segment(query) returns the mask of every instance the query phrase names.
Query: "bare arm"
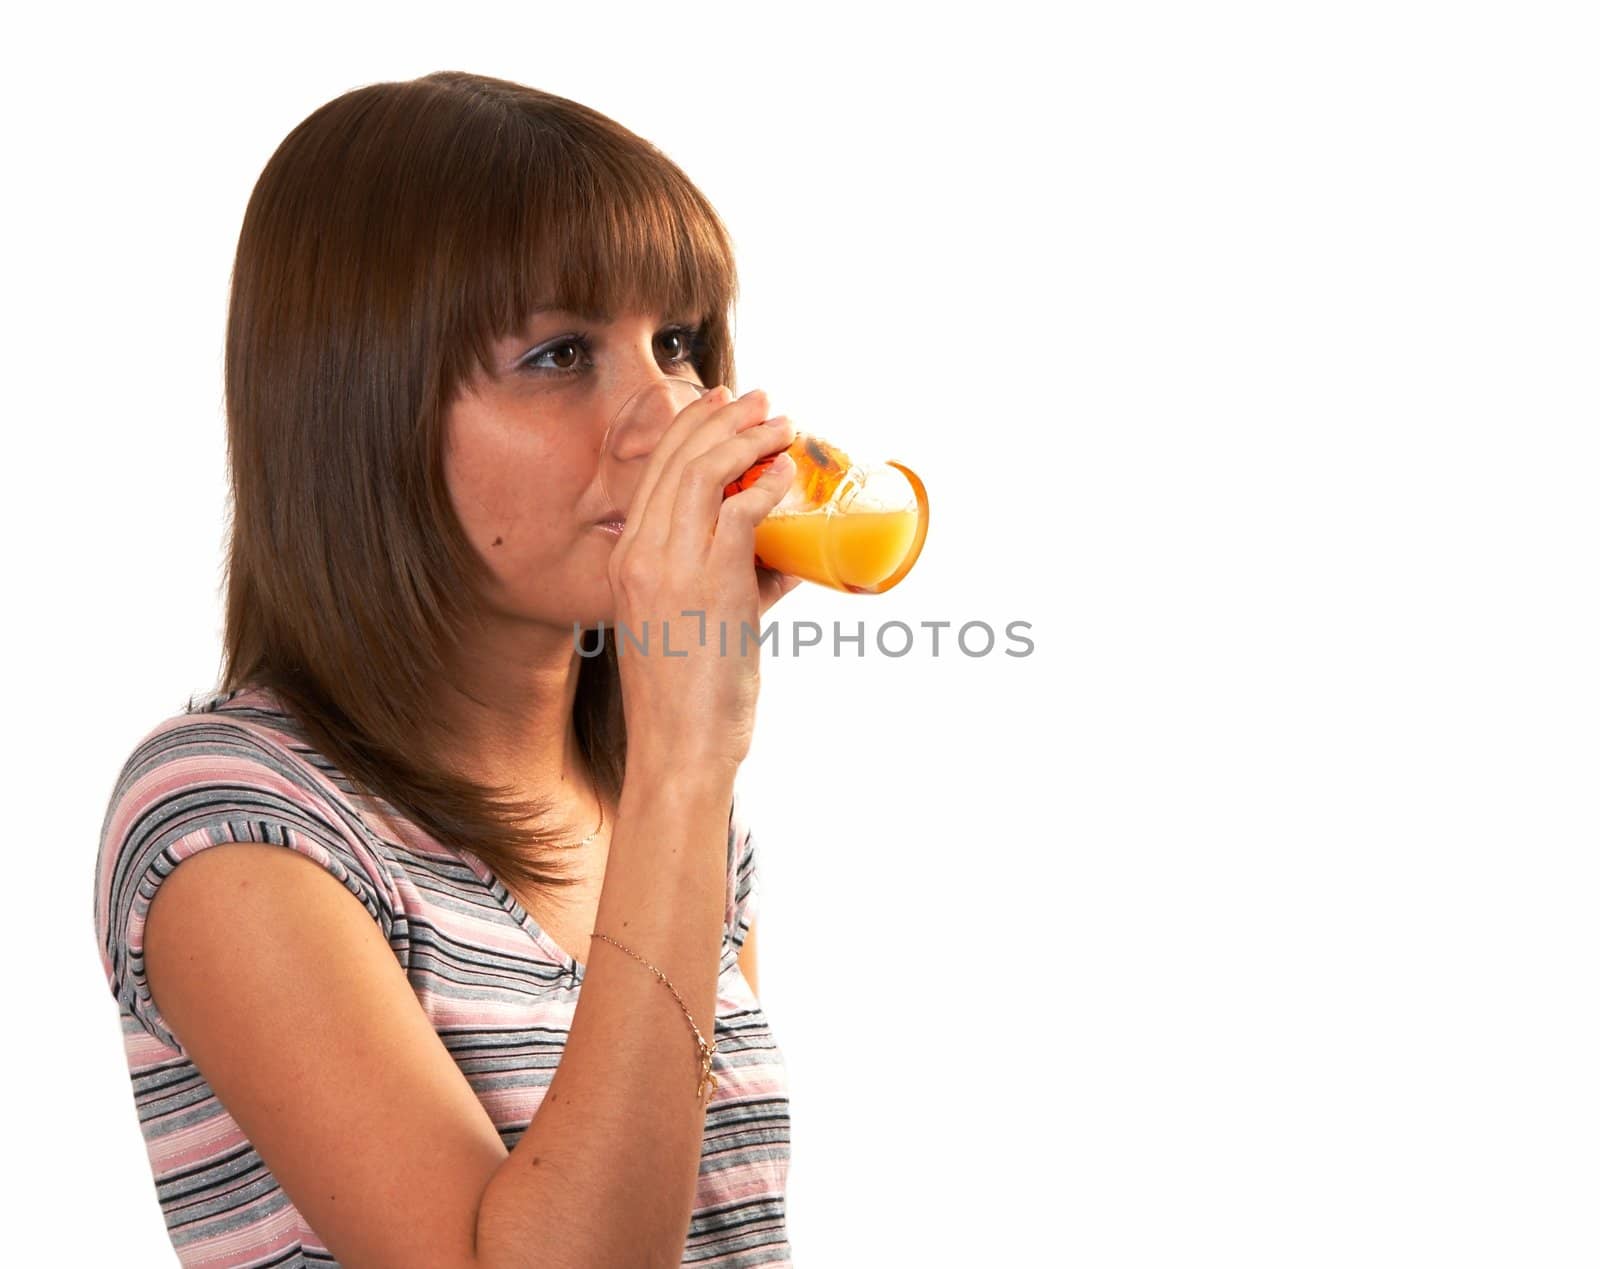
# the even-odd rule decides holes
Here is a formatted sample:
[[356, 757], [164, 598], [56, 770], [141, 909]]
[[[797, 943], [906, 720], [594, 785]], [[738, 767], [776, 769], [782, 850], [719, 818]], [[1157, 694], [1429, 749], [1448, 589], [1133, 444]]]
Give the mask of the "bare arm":
[[[682, 1262], [700, 1163], [706, 1109], [695, 1093], [701, 1067], [693, 1031], [673, 993], [647, 967], [603, 939], [593, 940], [565, 1054], [533, 1123], [485, 1190], [477, 1222], [477, 1254], [483, 1266], [676, 1266]], [[713, 1033], [727, 883], [725, 846], [733, 777], [668, 774], [633, 783], [633, 759], [614, 831], [595, 926], [658, 967], [673, 984], [708, 1043]]]
[[[695, 1095], [700, 1060], [691, 1029], [672, 993], [645, 967], [602, 939], [594, 941], [564, 1056], [534, 1121], [509, 1155], [475, 1093], [439, 1039], [381, 933], [356, 898], [312, 861], [278, 846], [229, 842], [185, 860], [158, 889], [146, 924], [145, 955], [152, 996], [196, 1064], [288, 1194], [340, 1262], [357, 1269], [509, 1269], [524, 1266], [678, 1265], [691, 1218], [705, 1112]], [[613, 836], [596, 926], [660, 967], [681, 994], [703, 1034], [711, 1038], [725, 899], [725, 848], [732, 773], [637, 772], [632, 762]]]

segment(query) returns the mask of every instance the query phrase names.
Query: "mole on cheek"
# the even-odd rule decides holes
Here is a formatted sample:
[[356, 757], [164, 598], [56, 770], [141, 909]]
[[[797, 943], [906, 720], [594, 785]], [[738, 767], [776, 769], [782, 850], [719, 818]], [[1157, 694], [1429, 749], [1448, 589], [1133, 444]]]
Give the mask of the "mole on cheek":
[[494, 540], [492, 546], [498, 546], [502, 544], [504, 538], [498, 537]]

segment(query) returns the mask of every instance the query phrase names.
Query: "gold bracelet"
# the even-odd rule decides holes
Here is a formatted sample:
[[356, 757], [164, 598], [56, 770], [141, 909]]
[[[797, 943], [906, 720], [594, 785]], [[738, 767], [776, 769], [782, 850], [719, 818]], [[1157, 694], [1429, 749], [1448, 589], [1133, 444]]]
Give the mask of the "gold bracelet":
[[[591, 937], [602, 939], [620, 948], [652, 970], [673, 993], [692, 1029], [701, 1054], [701, 1073], [696, 1092], [697, 1101], [714, 1093], [718, 1080], [712, 1069], [713, 1055], [716, 1048], [715, 1033], [709, 1046], [695, 1024], [689, 1010], [676, 989], [659, 969], [619, 942], [595, 930]], [[705, 1087], [709, 1080], [709, 1090]]]

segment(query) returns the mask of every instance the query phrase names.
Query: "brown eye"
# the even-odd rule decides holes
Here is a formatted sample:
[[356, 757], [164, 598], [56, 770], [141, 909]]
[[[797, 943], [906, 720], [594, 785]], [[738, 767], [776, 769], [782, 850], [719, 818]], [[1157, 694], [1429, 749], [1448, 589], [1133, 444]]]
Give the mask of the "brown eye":
[[678, 350], [670, 359], [676, 364], [689, 366], [704, 350], [704, 329], [682, 326], [669, 328], [661, 337], [664, 342], [671, 341]]
[[580, 358], [588, 355], [590, 349], [587, 337], [573, 336], [560, 339], [529, 356], [520, 364], [519, 369], [528, 374], [539, 376], [555, 376], [576, 374], [582, 367], [581, 360], [575, 361], [561, 354], [575, 352]]

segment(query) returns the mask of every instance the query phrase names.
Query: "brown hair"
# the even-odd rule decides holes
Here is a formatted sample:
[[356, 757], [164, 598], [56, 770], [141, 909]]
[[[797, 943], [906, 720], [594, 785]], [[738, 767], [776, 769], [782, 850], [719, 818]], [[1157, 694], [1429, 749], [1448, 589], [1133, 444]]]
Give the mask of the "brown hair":
[[[439, 760], [446, 738], [430, 704], [490, 575], [457, 521], [444, 477], [445, 410], [475, 374], [492, 372], [492, 343], [520, 329], [534, 306], [549, 303], [581, 313], [695, 312], [706, 325], [695, 365], [703, 383], [735, 386], [729, 317], [737, 286], [730, 239], [710, 203], [660, 150], [604, 115], [568, 99], [495, 78], [442, 71], [413, 80], [361, 86], [318, 108], [283, 139], [257, 181], [245, 212], [233, 271], [226, 341], [225, 386], [232, 507], [221, 689], [269, 688], [361, 795], [377, 795], [444, 843], [473, 852], [505, 881], [536, 887], [572, 884], [551, 845], [569, 830], [540, 828], [553, 802], [510, 798], [511, 789], [463, 779]], [[627, 751], [614, 639], [602, 655], [582, 657], [573, 715], [578, 741], [604, 792], [619, 796]]]

